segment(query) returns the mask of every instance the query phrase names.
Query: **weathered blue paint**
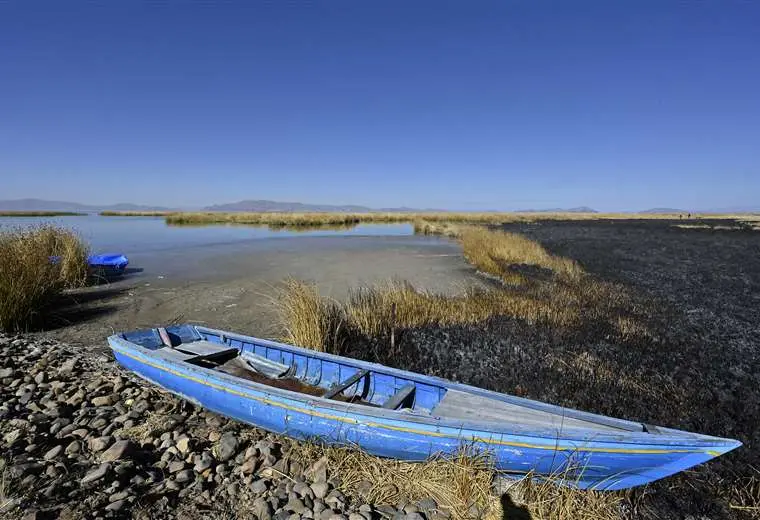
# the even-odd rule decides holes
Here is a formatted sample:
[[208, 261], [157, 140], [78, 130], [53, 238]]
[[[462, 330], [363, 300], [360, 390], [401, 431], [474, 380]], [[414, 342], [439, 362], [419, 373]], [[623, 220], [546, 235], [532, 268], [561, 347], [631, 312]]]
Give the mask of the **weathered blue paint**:
[[[740, 446], [738, 441], [659, 427], [648, 433], [640, 423], [596, 415], [489, 391], [440, 379], [255, 338], [198, 326], [183, 325], [166, 328], [174, 342], [190, 342], [202, 339], [232, 346], [296, 367], [296, 376], [311, 384], [327, 388], [361, 370], [371, 371], [368, 388], [362, 380], [345, 391], [346, 396], [364, 390], [363, 400], [380, 405], [397, 390], [410, 383], [416, 386], [416, 397], [411, 411], [391, 410], [325, 399], [263, 385], [188, 363], [171, 360], [162, 352], [160, 337], [155, 329], [115, 335], [107, 338], [118, 362], [142, 377], [205, 408], [252, 425], [300, 439], [317, 439], [332, 445], [354, 445], [372, 454], [406, 460], [423, 460], [436, 453], [450, 454], [465, 445], [491, 453], [498, 470], [518, 475], [533, 471], [539, 475], [565, 474], [565, 484], [585, 488], [616, 490], [645, 484], [707, 461]], [[617, 430], [535, 427], [512, 423], [474, 422], [431, 415], [430, 410], [452, 389], [533, 409], [621, 428]]]

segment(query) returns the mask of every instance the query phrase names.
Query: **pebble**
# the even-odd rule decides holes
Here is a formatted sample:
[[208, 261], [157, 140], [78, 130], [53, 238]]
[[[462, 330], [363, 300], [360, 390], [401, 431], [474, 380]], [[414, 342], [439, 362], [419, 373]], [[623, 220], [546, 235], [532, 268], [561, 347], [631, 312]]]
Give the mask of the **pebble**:
[[100, 458], [103, 462], [119, 460], [130, 456], [134, 452], [136, 447], [131, 440], [120, 440], [115, 443], [102, 454]]
[[63, 446], [59, 445], [57, 445], [48, 451], [44, 454], [43, 459], [49, 461], [54, 459], [60, 455], [63, 451], [64, 450]]
[[85, 476], [80, 483], [85, 484], [99, 480], [106, 476], [106, 475], [110, 469], [110, 463], [104, 462], [96, 468], [85, 475]]
[[234, 433], [228, 432], [223, 434], [214, 448], [214, 456], [221, 462], [225, 462], [234, 457], [237, 451], [239, 444], [238, 440]]
[[253, 511], [258, 520], [272, 520], [274, 512], [273, 508], [269, 502], [262, 498], [257, 498], [254, 502], [253, 507]]
[[310, 485], [315, 497], [322, 499], [327, 495], [329, 489], [329, 485], [325, 482], [317, 482]]
[[430, 498], [420, 500], [417, 504], [419, 510], [424, 512], [429, 511], [433, 511], [438, 508], [438, 504], [434, 499]]
[[81, 450], [81, 445], [79, 441], [74, 440], [70, 443], [69, 443], [65, 449], [65, 454], [70, 455], [72, 455], [80, 452]]
[[319, 483], [320, 482], [327, 482], [327, 474], [328, 460], [325, 455], [316, 462], [307, 470], [306, 474], [312, 478], [313, 482]]
[[177, 482], [188, 482], [194, 479], [195, 477], [193, 471], [189, 470], [182, 470], [176, 474], [175, 478]]
[[267, 483], [262, 478], [251, 483], [250, 488], [252, 492], [258, 495], [264, 494], [268, 488]]
[[113, 437], [109, 436], [104, 436], [100, 437], [91, 438], [88, 442], [88, 447], [91, 451], [96, 452], [101, 452], [107, 449], [113, 441]]
[[116, 501], [111, 503], [105, 507], [105, 510], [110, 511], [117, 511], [121, 510], [126, 503], [126, 501], [124, 500], [118, 500]]
[[190, 448], [190, 439], [191, 438], [185, 437], [177, 441], [176, 446], [177, 450], [184, 455], [187, 454]]
[[113, 400], [111, 396], [99, 396], [101, 397], [96, 397], [91, 400], [93, 406], [101, 407], [104, 406], [109, 406], [113, 404]]
[[176, 473], [185, 469], [186, 465], [187, 464], [183, 461], [173, 461], [168, 464], [167, 468], [168, 472], [172, 474]]

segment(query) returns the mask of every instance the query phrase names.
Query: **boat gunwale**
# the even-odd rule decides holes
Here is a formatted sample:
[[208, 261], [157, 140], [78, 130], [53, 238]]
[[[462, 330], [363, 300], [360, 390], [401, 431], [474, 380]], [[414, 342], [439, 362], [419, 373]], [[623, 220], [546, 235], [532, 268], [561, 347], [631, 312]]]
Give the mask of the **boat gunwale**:
[[[560, 430], [548, 427], [530, 427], [514, 423], [506, 423], [490, 421], [473, 421], [428, 415], [419, 415], [397, 410], [388, 410], [351, 403], [330, 400], [251, 381], [215, 370], [191, 364], [183, 364], [167, 357], [158, 349], [152, 350], [127, 340], [121, 333], [108, 337], [109, 343], [113, 342], [146, 358], [158, 359], [163, 363], [184, 371], [196, 371], [221, 383], [231, 384], [263, 394], [298, 402], [308, 407], [394, 421], [421, 424], [432, 427], [474, 432], [481, 435], [488, 434], [531, 438], [553, 443], [545, 448], [569, 449], [559, 445], [559, 441], [587, 443], [645, 445], [656, 449], [680, 448], [692, 452], [700, 452], [710, 448], [733, 449], [737, 441], [661, 427], [660, 434], [622, 430], [615, 432], [566, 426]], [[198, 332], [224, 335], [225, 339], [233, 339], [322, 358], [356, 367], [356, 363], [368, 369], [414, 381], [420, 378], [425, 382], [456, 389], [462, 388], [480, 390], [476, 394], [485, 393], [485, 397], [509, 395], [480, 389], [438, 378], [392, 368], [377, 364], [314, 351], [293, 346], [200, 326], [193, 326]], [[583, 450], [583, 446], [575, 446], [574, 449]], [[478, 439], [488, 443], [488, 438]], [[589, 413], [574, 410], [582, 414]], [[410, 378], [407, 374], [417, 376]]]

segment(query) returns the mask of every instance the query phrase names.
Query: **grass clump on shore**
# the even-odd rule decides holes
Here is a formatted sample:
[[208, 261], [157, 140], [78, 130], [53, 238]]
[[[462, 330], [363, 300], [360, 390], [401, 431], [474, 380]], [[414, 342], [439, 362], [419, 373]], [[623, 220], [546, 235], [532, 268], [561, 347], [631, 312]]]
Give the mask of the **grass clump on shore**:
[[337, 303], [320, 296], [315, 285], [291, 278], [286, 281], [273, 302], [277, 307], [284, 330], [285, 338], [290, 343], [320, 351], [326, 351], [337, 352], [341, 348], [336, 344], [343, 319], [343, 312]]
[[578, 279], [583, 273], [582, 267], [573, 260], [550, 254], [542, 245], [520, 234], [488, 229], [480, 226], [460, 226], [448, 222], [440, 223], [425, 221], [415, 221], [414, 228], [416, 234], [445, 236], [457, 239], [461, 242], [465, 258], [482, 272], [498, 277], [507, 282], [515, 281], [513, 266], [533, 266], [544, 269], [569, 279]]
[[290, 458], [308, 466], [322, 459], [326, 461], [331, 475], [339, 478], [341, 492], [359, 501], [379, 505], [412, 504], [430, 498], [454, 520], [524, 518], [526, 513], [534, 520], [615, 520], [619, 518], [620, 505], [624, 496], [620, 493], [587, 491], [560, 485], [568, 482], [562, 474], [547, 479], [535, 480], [532, 475], [509, 482], [503, 498], [499, 496], [495, 479], [497, 475], [489, 455], [464, 446], [451, 456], [435, 455], [425, 462], [412, 462], [376, 457], [351, 447], [328, 447], [318, 444], [299, 442], [293, 444], [288, 454]]
[[499, 501], [492, 489], [494, 471], [489, 457], [464, 447], [451, 457], [435, 456], [424, 462], [410, 462], [376, 457], [351, 447], [329, 447], [317, 444], [299, 442], [292, 445], [288, 456], [307, 466], [324, 459], [331, 474], [340, 478], [340, 489], [346, 494], [366, 503], [379, 505], [383, 504], [414, 503], [427, 498], [433, 498], [439, 507], [448, 512], [454, 520], [477, 518], [493, 520], [502, 519]]
[[33, 324], [65, 289], [83, 286], [87, 282], [88, 268], [87, 261], [88, 249], [78, 235], [72, 231], [51, 226], [43, 226], [31, 229], [24, 229], [0, 232], [0, 329], [9, 330], [21, 330]]

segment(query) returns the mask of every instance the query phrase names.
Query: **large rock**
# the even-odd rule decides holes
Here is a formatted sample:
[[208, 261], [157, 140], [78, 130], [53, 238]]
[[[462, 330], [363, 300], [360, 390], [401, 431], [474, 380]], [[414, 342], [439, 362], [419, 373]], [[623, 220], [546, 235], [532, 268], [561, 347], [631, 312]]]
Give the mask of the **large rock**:
[[226, 462], [235, 456], [239, 446], [239, 442], [236, 436], [231, 432], [227, 432], [223, 434], [214, 448], [214, 456], [221, 462]]
[[94, 469], [87, 473], [80, 483], [86, 484], [97, 481], [105, 477], [109, 471], [111, 466], [109, 462], [104, 462]]
[[65, 449], [65, 453], [68, 455], [72, 455], [80, 452], [81, 450], [81, 445], [78, 440], [73, 440]]
[[44, 454], [43, 459], [49, 461], [54, 459], [60, 455], [63, 451], [63, 446], [59, 445], [57, 445], [48, 451]]
[[254, 501], [253, 508], [254, 515], [260, 520], [271, 520], [274, 512], [271, 504], [264, 499], [260, 497]]
[[323, 499], [327, 494], [329, 490], [329, 485], [325, 481], [321, 482], [315, 482], [310, 486], [316, 498]]
[[326, 456], [324, 456], [317, 461], [306, 471], [306, 475], [310, 477], [313, 482], [327, 482], [327, 474], [328, 460]]
[[104, 436], [100, 437], [95, 437], [88, 440], [88, 448], [93, 452], [97, 453], [101, 452], [105, 450], [110, 446], [113, 441], [113, 437], [109, 436]]
[[136, 449], [136, 445], [130, 440], [120, 440], [115, 443], [100, 456], [101, 461], [106, 462], [128, 458], [133, 454]]
[[110, 396], [100, 396], [92, 399], [91, 401], [93, 405], [93, 406], [100, 407], [105, 406], [109, 406], [113, 404], [113, 398]]
[[207, 452], [204, 452], [199, 456], [195, 459], [194, 471], [201, 473], [208, 469], [212, 467], [214, 463], [213, 457]]

